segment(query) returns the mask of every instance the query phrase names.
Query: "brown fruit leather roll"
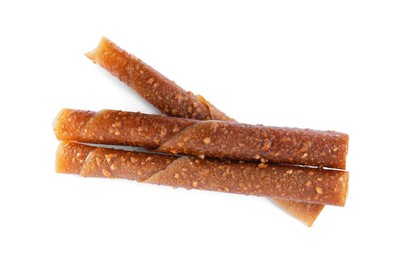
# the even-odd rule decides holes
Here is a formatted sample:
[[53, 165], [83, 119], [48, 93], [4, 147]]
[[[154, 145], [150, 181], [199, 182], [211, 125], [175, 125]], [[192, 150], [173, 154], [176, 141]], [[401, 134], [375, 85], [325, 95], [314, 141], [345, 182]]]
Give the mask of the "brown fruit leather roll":
[[214, 158], [238, 160], [258, 160], [265, 162], [284, 163], [298, 165], [320, 166], [332, 168], [345, 169], [346, 158], [348, 143], [348, 135], [332, 131], [321, 131], [306, 129], [272, 127], [257, 125], [252, 125], [221, 121], [201, 121], [156, 115], [149, 115], [140, 113], [111, 110], [103, 110], [99, 112], [65, 109], [57, 116], [54, 127], [57, 139], [64, 141], [78, 141], [82, 142], [118, 145], [139, 146], [149, 149], [155, 149], [159, 152], [174, 154], [192, 155], [204, 158], [204, 156]]
[[179, 157], [130, 151], [117, 150], [109, 148], [90, 147], [82, 144], [66, 142], [62, 142], [58, 149], [56, 159], [56, 171], [64, 173], [75, 173], [87, 177], [97, 177], [120, 178], [155, 184], [192, 189], [208, 190], [250, 195], [275, 197], [299, 201], [340, 206], [344, 206], [348, 188], [348, 172], [338, 170], [282, 165], [259, 164], [250, 162], [238, 163], [236, 162], [194, 158], [185, 156]]
[[203, 97], [194, 95], [192, 92], [188, 92], [184, 90], [175, 83], [133, 55], [128, 53], [106, 38], [104, 36], [96, 49], [86, 54], [93, 62], [99, 64], [134, 90], [163, 113], [170, 116], [185, 118], [190, 118], [202, 120], [208, 120], [212, 119], [219, 120], [226, 120], [230, 119], [229, 117], [209, 103]]

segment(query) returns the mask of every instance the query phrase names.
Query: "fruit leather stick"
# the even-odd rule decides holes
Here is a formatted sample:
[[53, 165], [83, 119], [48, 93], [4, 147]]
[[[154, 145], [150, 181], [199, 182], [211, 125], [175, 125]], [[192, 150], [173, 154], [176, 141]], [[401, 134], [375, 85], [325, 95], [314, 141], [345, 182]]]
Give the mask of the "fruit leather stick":
[[99, 148], [76, 143], [62, 142], [58, 148], [56, 162], [56, 171], [63, 173], [75, 173], [87, 177], [97, 177], [120, 178], [155, 184], [192, 189], [218, 191], [248, 195], [278, 197], [293, 200], [339, 206], [344, 206], [348, 188], [348, 172], [345, 171], [283, 165], [260, 164], [249, 162], [240, 163], [231, 161], [203, 159], [184, 156], [180, 157], [157, 154], [118, 150], [109, 148]]
[[332, 131], [321, 131], [306, 129], [272, 127], [257, 125], [252, 125], [221, 121], [202, 121], [171, 117], [113, 110], [103, 110], [99, 112], [67, 109], [63, 109], [56, 118], [54, 127], [56, 136], [59, 140], [118, 145], [139, 146], [159, 152], [174, 154], [192, 155], [204, 158], [204, 156], [214, 158], [240, 160], [258, 160], [266, 162], [284, 163], [298, 165], [321, 166], [333, 168], [344, 169], [346, 158], [349, 135]]
[[222, 112], [216, 108], [202, 97], [186, 91], [181, 88], [174, 82], [170, 80], [160, 73], [152, 68], [136, 57], [126, 52], [105, 37], [103, 37], [100, 42], [98, 47], [85, 55], [96, 63], [108, 70], [112, 74], [120, 79], [163, 113], [167, 115], [184, 118], [190, 118], [202, 120], [232, 120]]

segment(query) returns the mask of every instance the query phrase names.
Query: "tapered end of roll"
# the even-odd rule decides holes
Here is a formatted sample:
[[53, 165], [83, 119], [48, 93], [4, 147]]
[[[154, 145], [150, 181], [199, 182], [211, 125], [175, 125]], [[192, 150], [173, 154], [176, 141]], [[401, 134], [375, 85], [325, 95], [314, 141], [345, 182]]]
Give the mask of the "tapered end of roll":
[[272, 199], [278, 206], [286, 212], [306, 225], [306, 226], [311, 227], [325, 206], [326, 205], [320, 204], [305, 203], [301, 202], [288, 200], [276, 199]]
[[97, 63], [97, 57], [101, 54], [105, 47], [105, 46], [110, 40], [105, 37], [102, 37], [97, 47], [93, 50], [86, 53], [85, 52], [85, 56], [89, 58], [92, 62]]
[[57, 139], [61, 141], [72, 141], [83, 142], [81, 135], [83, 130], [87, 123], [92, 117], [96, 112], [82, 110], [78, 110], [68, 109], [65, 108], [60, 111], [56, 117], [53, 123], [53, 129]]
[[95, 58], [97, 49], [95, 49], [89, 52], [85, 53], [85, 56], [90, 59], [93, 63], [96, 63]]
[[53, 129], [56, 136], [56, 138], [60, 140], [60, 136], [62, 136], [62, 128], [64, 121], [68, 115], [68, 114], [70, 110], [68, 109], [62, 109], [57, 115], [54, 120], [53, 123]]
[[85, 52], [85, 57], [86, 55], [88, 59], [92, 60], [92, 62], [97, 63], [97, 57], [104, 47], [103, 47], [106, 41], [108, 41], [108, 39], [104, 37], [103, 36], [99, 42], [98, 46], [94, 49], [93, 50], [86, 53]]
[[93, 147], [79, 144], [75, 143], [65, 142], [61, 142], [57, 150], [56, 155], [56, 173], [64, 173], [79, 174], [84, 164], [87, 157], [93, 149]]
[[341, 182], [342, 188], [341, 187], [342, 192], [344, 195], [343, 199], [342, 197], [343, 206], [345, 206], [346, 200], [348, 196], [349, 186], [349, 172], [346, 171], [344, 176], [338, 180]]

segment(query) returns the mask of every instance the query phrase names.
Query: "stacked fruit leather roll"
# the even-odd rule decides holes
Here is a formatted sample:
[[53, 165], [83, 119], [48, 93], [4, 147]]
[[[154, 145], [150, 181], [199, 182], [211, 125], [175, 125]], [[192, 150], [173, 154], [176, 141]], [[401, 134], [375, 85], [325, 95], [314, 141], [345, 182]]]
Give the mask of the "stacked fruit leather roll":
[[135, 180], [141, 182], [193, 189], [209, 190], [249, 195], [276, 197], [314, 203], [319, 203], [340, 206], [344, 206], [346, 198], [348, 182], [348, 173], [344, 171], [283, 165], [258, 164], [251, 162], [237, 162], [226, 160], [206, 159], [184, 156], [172, 156], [160, 154], [145, 153], [96, 147], [72, 142], [62, 142], [58, 147], [56, 168], [58, 172], [66, 172], [79, 174], [85, 177], [97, 177], [120, 178]]

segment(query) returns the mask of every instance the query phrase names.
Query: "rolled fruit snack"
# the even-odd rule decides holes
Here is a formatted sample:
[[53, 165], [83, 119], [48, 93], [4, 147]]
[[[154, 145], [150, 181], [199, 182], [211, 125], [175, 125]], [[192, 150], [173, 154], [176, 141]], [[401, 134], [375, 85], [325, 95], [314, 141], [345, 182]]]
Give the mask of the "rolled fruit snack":
[[235, 121], [206, 101], [202, 96], [196, 96], [191, 92], [186, 91], [181, 88], [174, 82], [170, 80], [154, 69], [150, 66], [146, 64], [136, 57], [126, 52], [105, 37], [103, 37], [100, 42], [98, 47], [85, 55], [93, 61], [102, 66], [113, 75], [117, 77], [163, 113], [170, 116], [185, 118], [191, 118], [201, 120], [218, 120]]
[[248, 195], [277, 197], [291, 200], [340, 206], [344, 206], [348, 188], [348, 172], [344, 171], [284, 165], [275, 165], [247, 162], [242, 163], [222, 160], [202, 159], [184, 156], [179, 157], [166, 155], [119, 150], [108, 148], [93, 147], [81, 144], [69, 142], [61, 142], [58, 149], [56, 159], [56, 171], [62, 173], [74, 173], [86, 177], [97, 177], [120, 178], [155, 184], [192, 189], [208, 190]]
[[[128, 53], [106, 38], [104, 36], [95, 50], [87, 53], [87, 57], [104, 68], [125, 83], [140, 95], [166, 115], [203, 120], [208, 119], [214, 119], [226, 121], [235, 121], [215, 107], [201, 96], [193, 94], [184, 90], [172, 81], [133, 55]], [[273, 199], [274, 202], [290, 214], [310, 227], [312, 225], [324, 207], [323, 205], [297, 202], [278, 199]], [[195, 107], [201, 112], [194, 113]], [[177, 112], [180, 108], [180, 113]]]
[[256, 161], [276, 163], [283, 163], [297, 165], [320, 166], [341, 169], [345, 169], [346, 158], [348, 143], [348, 135], [332, 131], [321, 131], [306, 129], [273, 127], [258, 125], [252, 125], [221, 121], [203, 121], [164, 116], [114, 110], [103, 110], [98, 112], [68, 109], [63, 109], [56, 118], [54, 128], [56, 136], [60, 141], [73, 141], [102, 144], [138, 146], [164, 153], [188, 155], [194, 156], [247, 161]]

